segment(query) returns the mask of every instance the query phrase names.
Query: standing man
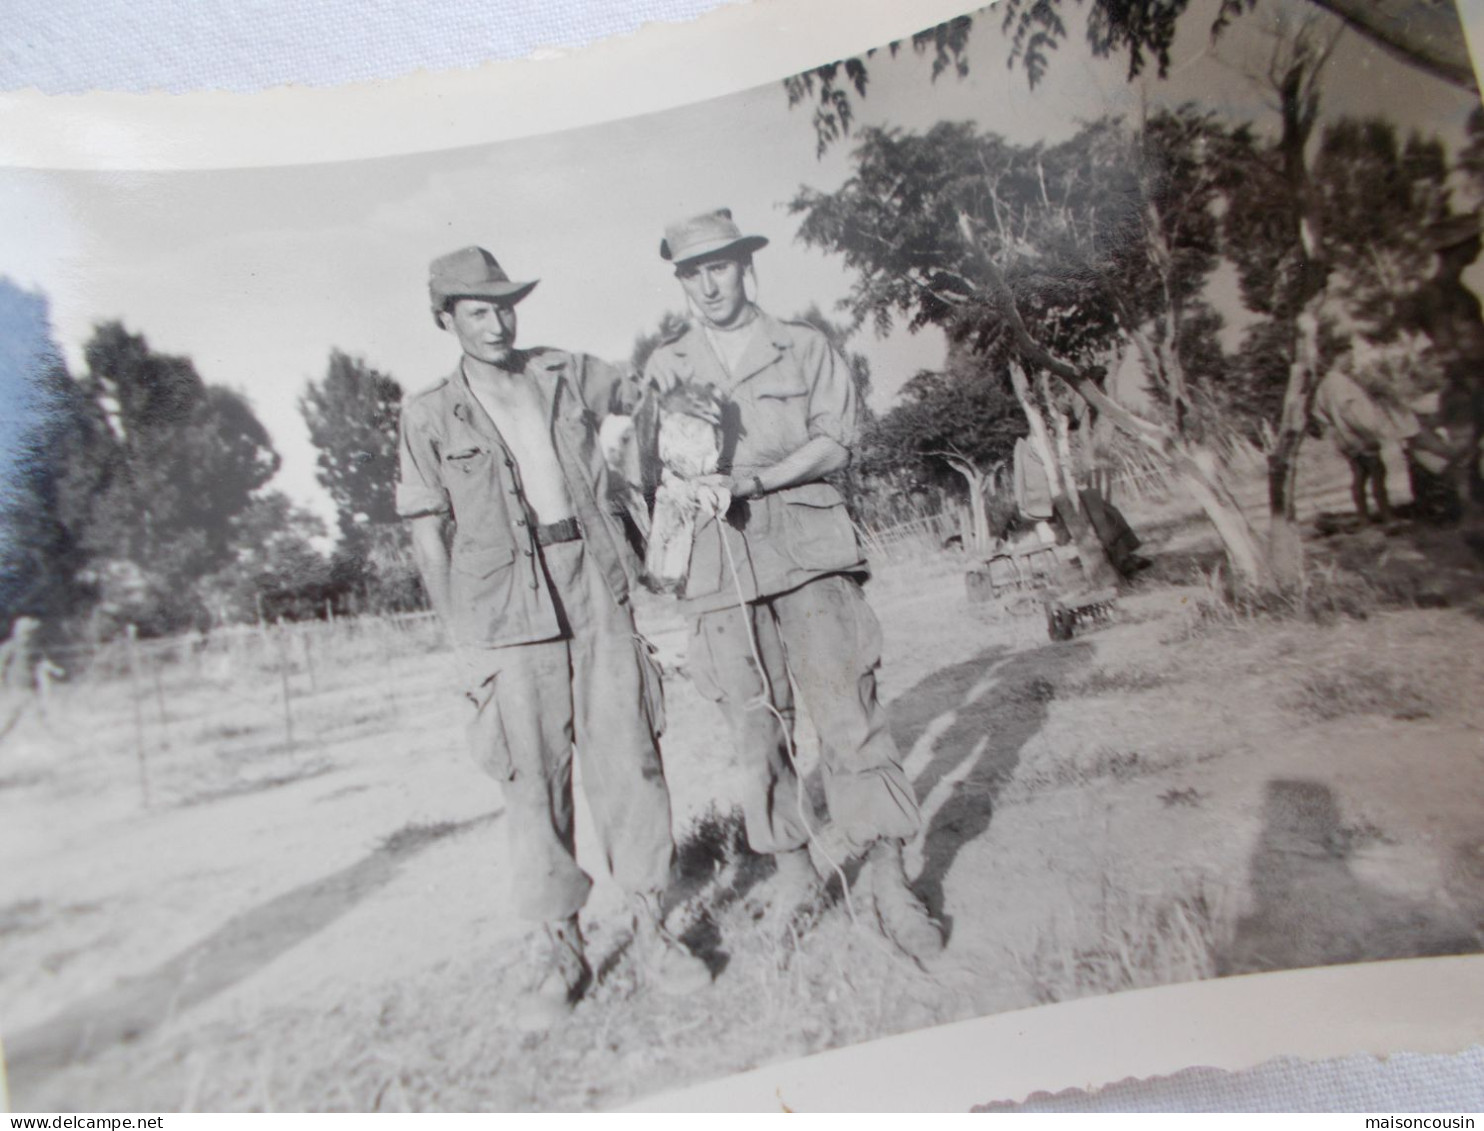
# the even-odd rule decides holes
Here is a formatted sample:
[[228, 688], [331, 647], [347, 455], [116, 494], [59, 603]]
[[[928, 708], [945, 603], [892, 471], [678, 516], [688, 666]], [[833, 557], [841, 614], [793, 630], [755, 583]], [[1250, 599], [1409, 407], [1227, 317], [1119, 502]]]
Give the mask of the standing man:
[[[820, 874], [861, 856], [884, 934], [921, 965], [942, 951], [942, 931], [907, 885], [902, 858], [903, 842], [919, 833], [922, 819], [876, 692], [881, 643], [879, 623], [863, 597], [860, 580], [868, 571], [842, 497], [824, 477], [847, 466], [857, 437], [859, 404], [848, 366], [816, 328], [775, 320], [748, 299], [752, 255], [769, 241], [742, 233], [724, 208], [668, 226], [660, 256], [673, 263], [695, 321], [653, 352], [646, 379], [662, 395], [680, 386], [713, 387], [725, 400], [722, 468], [733, 505], [727, 516], [702, 521], [695, 532], [682, 603], [690, 621], [689, 671], [700, 692], [720, 705], [751, 777], [742, 798], [748, 837], [754, 851], [776, 855], [785, 884], [811, 872], [811, 855]], [[790, 755], [794, 706], [790, 677], [797, 684], [819, 734], [830, 825], [821, 829], [802, 792]]]
[[637, 942], [658, 988], [684, 993], [710, 982], [709, 969], [666, 931], [659, 906], [673, 860], [670, 804], [657, 743], [664, 719], [660, 675], [633, 623], [619, 532], [607, 505], [607, 473], [595, 430], [620, 375], [595, 358], [548, 349], [517, 350], [515, 307], [537, 284], [512, 282], [489, 252], [473, 246], [433, 260], [429, 285], [434, 321], [458, 339], [463, 357], [451, 375], [407, 401], [401, 419], [398, 513], [411, 521], [413, 549], [428, 594], [462, 661], [472, 713], [469, 731], [474, 758], [504, 789], [516, 910], [544, 927], [544, 951], [518, 1010], [521, 1027], [539, 1029], [565, 1016], [592, 981], [577, 917], [592, 884], [574, 856], [572, 765], [574, 742], [582, 757], [585, 787], [599, 844], [616, 879], [635, 899]]

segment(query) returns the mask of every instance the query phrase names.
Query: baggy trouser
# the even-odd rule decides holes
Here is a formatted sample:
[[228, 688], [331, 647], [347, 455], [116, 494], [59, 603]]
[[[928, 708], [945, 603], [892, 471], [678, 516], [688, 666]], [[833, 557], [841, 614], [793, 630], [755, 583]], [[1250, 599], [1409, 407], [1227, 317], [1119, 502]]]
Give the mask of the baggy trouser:
[[[919, 831], [922, 818], [877, 694], [876, 674], [881, 658], [881, 629], [857, 582], [845, 575], [828, 575], [789, 592], [739, 607], [700, 614], [691, 626], [689, 669], [699, 691], [720, 705], [747, 773], [742, 800], [749, 845], [759, 853], [778, 853], [803, 846], [809, 838], [809, 826], [820, 827], [805, 798], [801, 816], [797, 780], [784, 740], [785, 724], [791, 731], [795, 709], [790, 674], [820, 737], [822, 778], [833, 832], [856, 854], [880, 838], [909, 839]], [[750, 623], [763, 664], [761, 672], [747, 630]]]
[[466, 653], [473, 716], [469, 724], [470, 749], [476, 761], [502, 784], [505, 795], [512, 881], [517, 912], [526, 920], [563, 920], [581, 908], [593, 883], [575, 859], [572, 776], [574, 743], [582, 762], [583, 780], [597, 841], [617, 882], [631, 893], [654, 893], [667, 886], [673, 854], [670, 804], [658, 746], [664, 718], [658, 671], [627, 609], [616, 602], [597, 569], [586, 563], [581, 540], [545, 547], [542, 555], [568, 636], [564, 639]]

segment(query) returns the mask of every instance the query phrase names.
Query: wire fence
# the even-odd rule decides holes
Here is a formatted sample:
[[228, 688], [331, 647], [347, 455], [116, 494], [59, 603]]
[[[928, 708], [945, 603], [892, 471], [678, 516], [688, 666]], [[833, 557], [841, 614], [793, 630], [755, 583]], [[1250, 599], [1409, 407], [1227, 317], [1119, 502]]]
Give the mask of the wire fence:
[[111, 641], [54, 648], [37, 664], [35, 685], [24, 696], [8, 691], [8, 724], [0, 744], [0, 786], [10, 774], [43, 772], [72, 789], [124, 785], [123, 764], [143, 806], [187, 804], [235, 792], [246, 792], [325, 771], [329, 764], [319, 756], [329, 742], [381, 733], [398, 723], [405, 700], [449, 684], [425, 657], [444, 648], [443, 636], [432, 612], [226, 627], [161, 639], [142, 639], [131, 629]]

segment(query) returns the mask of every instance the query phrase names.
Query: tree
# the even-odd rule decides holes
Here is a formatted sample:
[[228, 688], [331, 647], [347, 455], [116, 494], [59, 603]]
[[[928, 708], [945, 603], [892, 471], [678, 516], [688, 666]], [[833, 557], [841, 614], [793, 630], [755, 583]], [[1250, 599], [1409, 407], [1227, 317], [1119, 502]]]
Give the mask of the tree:
[[[1435, 77], [1466, 90], [1478, 89], [1456, 7], [1451, 3], [1424, 4], [1413, 0], [1308, 0], [1316, 10], [1328, 12], [1395, 57]], [[1147, 71], [1152, 63], [1159, 77], [1167, 76], [1176, 33], [1191, 6], [1191, 0], [1089, 0], [1086, 40], [1094, 57], [1127, 56], [1130, 80]], [[869, 84], [869, 60], [877, 53], [874, 49], [863, 56], [836, 61], [784, 80], [789, 106], [811, 104], [819, 154], [851, 132], [856, 117], [852, 98], [865, 98]], [[1032, 86], [1045, 77], [1051, 54], [1067, 37], [1067, 0], [1000, 0], [995, 12], [1010, 43], [1009, 63], [1022, 65]], [[949, 70], [961, 77], [970, 70], [969, 41], [975, 18], [964, 16], [886, 46], [893, 58], [908, 44], [915, 54], [931, 59], [932, 80]], [[1217, 0], [1208, 30], [1214, 41], [1233, 21], [1257, 7], [1257, 0]]]
[[655, 332], [642, 332], [636, 336], [629, 360], [629, 369], [635, 376], [642, 376], [649, 359], [660, 345], [679, 334], [688, 322], [683, 314], [673, 311], [667, 311], [661, 316]]
[[1379, 120], [1343, 119], [1325, 128], [1313, 166], [1314, 192], [1331, 273], [1328, 279], [1330, 294], [1343, 305], [1356, 330], [1372, 341], [1389, 341], [1398, 330], [1397, 312], [1432, 267], [1432, 253], [1427, 240], [1428, 231], [1454, 218], [1449, 189], [1450, 166], [1442, 141], [1413, 134], [1401, 141], [1393, 124]]
[[[996, 134], [978, 134], [967, 124], [940, 123], [922, 135], [875, 129], [862, 132], [851, 177], [833, 194], [803, 188], [792, 203], [804, 243], [841, 255], [857, 277], [845, 304], [855, 317], [884, 331], [900, 316], [913, 328], [932, 323], [971, 345], [984, 364], [1048, 373], [1173, 470], [1215, 523], [1236, 577], [1245, 585], [1266, 586], [1269, 577], [1261, 548], [1222, 478], [1219, 461], [1205, 437], [1189, 426], [1191, 412], [1141, 416], [1106, 395], [1101, 360], [1170, 301], [1168, 295], [1195, 290], [1201, 275], [1200, 241], [1209, 237], [1198, 225], [1172, 224], [1160, 206], [1159, 182], [1133, 157], [1150, 152], [1146, 145], [1133, 146], [1119, 123], [1101, 121], [1059, 146], [1013, 146]], [[1149, 378], [1158, 382], [1170, 368], [1155, 366]], [[1167, 383], [1165, 401], [1173, 404], [1179, 391]]]
[[422, 606], [422, 593], [411, 555], [410, 533], [396, 514], [394, 492], [397, 470], [397, 428], [402, 396], [401, 384], [359, 359], [333, 349], [326, 376], [320, 383], [309, 382], [299, 404], [314, 443], [319, 450], [317, 476], [335, 503], [340, 537], [331, 561], [332, 588], [339, 594], [359, 593], [359, 607], [369, 611], [399, 611]]
[[203, 599], [215, 624], [250, 622], [254, 620], [304, 620], [319, 616], [326, 601], [334, 597], [329, 563], [312, 543], [327, 534], [323, 520], [295, 504], [281, 491], [268, 491], [256, 497], [234, 519], [234, 552], [232, 561], [202, 582]]
[[332, 350], [326, 375], [320, 382], [309, 381], [298, 403], [316, 449], [317, 478], [334, 502], [341, 539], [355, 540], [365, 523], [393, 523], [396, 519], [394, 492], [397, 464], [397, 427], [403, 391], [397, 380], [338, 350]]
[[1010, 458], [1016, 439], [1026, 434], [1026, 423], [1004, 373], [994, 375], [981, 372], [969, 351], [959, 350], [945, 372], [921, 371], [904, 385], [899, 403], [868, 427], [863, 441], [862, 471], [881, 478], [900, 471], [921, 482], [938, 485], [945, 477], [960, 481], [968, 498], [974, 549], [987, 550], [993, 538], [988, 504], [997, 474]]
[[66, 522], [65, 504], [86, 498], [98, 484], [82, 480], [88, 470], [81, 457], [90, 449], [91, 437], [108, 435], [105, 421], [71, 377], [53, 341], [46, 298], [0, 278], [0, 399], [7, 405], [6, 466], [0, 467], [0, 638], [18, 616], [30, 616], [42, 622], [42, 635], [50, 640], [64, 634], [70, 616], [87, 608], [92, 596], [79, 576], [86, 559], [73, 528]]
[[116, 623], [132, 622], [148, 633], [168, 632], [200, 620], [204, 612], [196, 592], [197, 581], [227, 562], [233, 550], [233, 522], [280, 464], [267, 433], [241, 394], [204, 384], [188, 358], [155, 353], [144, 339], [115, 322], [99, 325], [84, 349], [87, 370], [78, 382], [85, 405], [77, 445], [67, 451], [59, 484], [58, 514], [89, 564], [78, 575], [95, 587], [104, 612]]

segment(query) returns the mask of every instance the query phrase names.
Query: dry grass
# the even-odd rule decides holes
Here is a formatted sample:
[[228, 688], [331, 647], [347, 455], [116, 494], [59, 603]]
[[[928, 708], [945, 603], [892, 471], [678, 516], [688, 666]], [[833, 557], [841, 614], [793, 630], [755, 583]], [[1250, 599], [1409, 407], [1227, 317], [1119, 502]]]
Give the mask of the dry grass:
[[1171, 680], [1167, 674], [1135, 666], [1129, 666], [1111, 670], [1105, 667], [1094, 668], [1079, 680], [1071, 681], [1062, 686], [1060, 693], [1063, 698], [1134, 694], [1166, 687]]
[[1311, 672], [1300, 678], [1298, 689], [1283, 700], [1283, 705], [1311, 719], [1327, 721], [1359, 715], [1380, 715], [1406, 721], [1431, 717], [1437, 706], [1432, 696], [1404, 675], [1361, 661], [1342, 668]]
[[1030, 951], [1013, 955], [1031, 985], [1037, 1002], [1045, 1004], [1133, 989], [1181, 983], [1215, 977], [1219, 956], [1234, 930], [1233, 919], [1202, 884], [1184, 891], [1155, 898], [1106, 899], [1096, 919], [1051, 924], [1050, 929], [1037, 935]]

